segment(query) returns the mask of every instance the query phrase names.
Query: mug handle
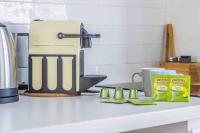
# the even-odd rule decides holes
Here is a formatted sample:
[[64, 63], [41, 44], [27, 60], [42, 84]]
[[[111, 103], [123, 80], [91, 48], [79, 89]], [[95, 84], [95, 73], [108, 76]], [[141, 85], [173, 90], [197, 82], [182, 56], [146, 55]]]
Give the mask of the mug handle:
[[[133, 74], [131, 79], [133, 84], [135, 83], [135, 76], [137, 76], [137, 75], [141, 77], [142, 79], [143, 77], [142, 72], [138, 72]], [[143, 88], [143, 80], [142, 82], [142, 90]]]

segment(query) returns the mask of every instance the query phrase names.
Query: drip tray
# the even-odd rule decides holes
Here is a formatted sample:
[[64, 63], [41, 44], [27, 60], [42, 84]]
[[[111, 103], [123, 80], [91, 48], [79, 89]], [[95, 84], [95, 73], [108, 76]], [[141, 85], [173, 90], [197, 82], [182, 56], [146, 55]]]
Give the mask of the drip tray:
[[101, 85], [101, 84], [95, 86], [98, 87], [104, 88], [102, 87], [114, 89], [117, 87], [120, 87], [124, 89], [125, 90], [129, 90], [131, 88], [135, 88], [139, 91], [142, 91], [141, 85], [142, 87], [142, 82], [137, 82], [133, 84], [134, 83], [128, 82], [124, 82], [126, 83], [122, 83], [110, 84]]

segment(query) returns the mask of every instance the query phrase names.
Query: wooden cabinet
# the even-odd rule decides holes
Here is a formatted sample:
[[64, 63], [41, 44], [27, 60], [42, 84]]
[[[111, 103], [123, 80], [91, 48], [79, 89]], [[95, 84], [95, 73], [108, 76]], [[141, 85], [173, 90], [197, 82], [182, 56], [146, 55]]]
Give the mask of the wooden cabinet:
[[167, 69], [175, 70], [178, 72], [176, 73], [181, 73], [186, 75], [190, 75], [191, 77], [191, 95], [196, 96], [200, 96], [200, 63], [177, 63], [165, 62], [161, 62], [160, 67]]

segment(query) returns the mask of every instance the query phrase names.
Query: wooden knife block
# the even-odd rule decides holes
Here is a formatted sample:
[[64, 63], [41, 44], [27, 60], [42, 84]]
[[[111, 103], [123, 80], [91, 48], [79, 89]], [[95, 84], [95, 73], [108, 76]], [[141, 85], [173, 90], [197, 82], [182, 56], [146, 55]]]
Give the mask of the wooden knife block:
[[186, 75], [190, 75], [191, 77], [191, 95], [194, 96], [200, 96], [200, 63], [177, 63], [165, 62], [161, 62], [160, 67], [167, 69], [175, 70], [178, 72], [176, 73], [181, 73]]

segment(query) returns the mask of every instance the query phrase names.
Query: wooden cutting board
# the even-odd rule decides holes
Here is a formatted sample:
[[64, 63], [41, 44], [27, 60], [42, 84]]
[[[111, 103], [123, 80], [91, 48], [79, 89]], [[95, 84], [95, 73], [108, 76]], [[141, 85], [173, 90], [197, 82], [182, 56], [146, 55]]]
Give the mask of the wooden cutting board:
[[163, 53], [163, 61], [166, 61], [167, 62], [169, 58], [170, 57], [174, 57], [175, 55], [174, 39], [173, 26], [172, 24], [171, 24], [167, 24], [165, 30], [164, 42]]

